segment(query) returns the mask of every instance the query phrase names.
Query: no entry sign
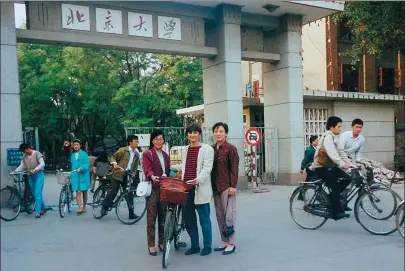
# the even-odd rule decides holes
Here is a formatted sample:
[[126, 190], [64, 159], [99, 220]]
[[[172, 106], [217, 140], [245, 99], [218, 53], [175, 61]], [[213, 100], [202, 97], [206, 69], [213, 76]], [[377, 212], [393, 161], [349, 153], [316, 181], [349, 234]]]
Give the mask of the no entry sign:
[[262, 135], [259, 129], [255, 128], [249, 128], [245, 134], [245, 139], [248, 145], [249, 144], [251, 146], [255, 146], [259, 145], [262, 139]]

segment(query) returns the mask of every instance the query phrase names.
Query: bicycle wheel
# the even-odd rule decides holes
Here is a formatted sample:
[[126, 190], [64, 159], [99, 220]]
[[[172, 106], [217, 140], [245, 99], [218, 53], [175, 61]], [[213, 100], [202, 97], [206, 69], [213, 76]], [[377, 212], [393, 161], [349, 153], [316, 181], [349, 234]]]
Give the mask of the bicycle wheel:
[[177, 212], [177, 215], [175, 221], [175, 228], [176, 232], [174, 234], [174, 244], [175, 250], [179, 250], [182, 247], [184, 247], [184, 243], [183, 245], [178, 244], [182, 242], [183, 232], [184, 234], [185, 229], [184, 220], [183, 222], [183, 217], [182, 212], [183, 214], [183, 208], [179, 208]]
[[[121, 194], [117, 201], [115, 209], [118, 220], [122, 223], [126, 225], [132, 225], [141, 220], [144, 215], [146, 211], [146, 200], [144, 197], [140, 197], [136, 196], [136, 191], [128, 191], [122, 194]], [[131, 205], [134, 208], [130, 208]], [[130, 210], [133, 209], [133, 212]]]
[[305, 229], [315, 230], [319, 228], [326, 223], [327, 220], [330, 216], [329, 205], [329, 201], [327, 196], [325, 192], [317, 187], [308, 185], [304, 185], [297, 188], [293, 193], [290, 199], [290, 213], [292, 218], [296, 224]]
[[28, 214], [32, 214], [34, 212], [36, 205], [35, 199], [31, 193], [30, 196], [29, 194], [25, 200], [24, 199], [25, 203], [25, 210], [27, 213]]
[[405, 216], [405, 202], [403, 201], [398, 207], [398, 208], [396, 211], [396, 216], [395, 220], [396, 224], [396, 228], [402, 237], [403, 238], [405, 239], [405, 226], [404, 228], [405, 222], [404, 224]]
[[20, 213], [21, 211], [21, 201], [16, 189], [15, 189], [11, 187], [6, 187], [0, 190], [0, 218], [4, 220], [5, 221], [12, 221], [16, 219]]
[[171, 246], [171, 242], [173, 235], [174, 217], [175, 219], [174, 214], [172, 210], [168, 210], [166, 216], [164, 230], [163, 254], [162, 259], [162, 267], [165, 268], [168, 266], [169, 260], [169, 255]]
[[102, 203], [104, 200], [108, 192], [109, 188], [109, 186], [107, 185], [100, 185], [96, 190], [93, 196], [93, 207], [92, 211], [93, 217], [97, 219], [100, 219], [104, 216], [101, 214]]
[[73, 200], [74, 202], [72, 187], [71, 189], [71, 185], [68, 185], [67, 188], [68, 204], [68, 212], [70, 213], [72, 210]]
[[[395, 211], [397, 207], [397, 198], [394, 192], [388, 188], [380, 187], [375, 187], [369, 192], [365, 191], [356, 199], [354, 211], [357, 222], [367, 231], [375, 235], [387, 235], [396, 231], [395, 222]], [[362, 211], [366, 214], [364, 216]]]
[[67, 210], [68, 210], [68, 201], [67, 190], [66, 192], [67, 187], [65, 186], [63, 186], [60, 193], [59, 200], [59, 213], [61, 218], [64, 218]]

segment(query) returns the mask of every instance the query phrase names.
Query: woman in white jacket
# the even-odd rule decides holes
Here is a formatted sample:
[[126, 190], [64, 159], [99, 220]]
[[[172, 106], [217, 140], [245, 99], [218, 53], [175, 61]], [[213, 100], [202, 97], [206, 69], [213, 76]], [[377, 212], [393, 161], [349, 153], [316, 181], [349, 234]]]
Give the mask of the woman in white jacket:
[[[201, 127], [195, 124], [193, 124], [186, 129], [186, 133], [191, 144], [185, 148], [183, 152], [181, 165], [172, 166], [172, 169], [177, 170], [181, 175], [182, 179], [185, 183], [196, 186], [188, 193], [187, 201], [184, 207], [184, 216], [186, 228], [191, 240], [191, 248], [184, 255], [190, 255], [198, 253], [202, 256], [210, 254], [212, 250], [212, 227], [210, 217], [210, 202], [213, 195], [211, 183], [211, 172], [213, 164], [214, 155], [214, 151], [210, 145], [201, 143]], [[197, 226], [196, 209], [198, 213], [204, 241], [204, 248], [200, 252], [198, 228]]]

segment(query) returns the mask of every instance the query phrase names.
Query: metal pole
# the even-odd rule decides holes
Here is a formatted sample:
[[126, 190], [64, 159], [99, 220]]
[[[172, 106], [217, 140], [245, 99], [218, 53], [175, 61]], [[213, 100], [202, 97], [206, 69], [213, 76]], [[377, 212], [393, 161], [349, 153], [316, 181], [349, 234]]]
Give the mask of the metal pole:
[[257, 188], [257, 172], [256, 155], [256, 146], [252, 146], [252, 179], [254, 188]]

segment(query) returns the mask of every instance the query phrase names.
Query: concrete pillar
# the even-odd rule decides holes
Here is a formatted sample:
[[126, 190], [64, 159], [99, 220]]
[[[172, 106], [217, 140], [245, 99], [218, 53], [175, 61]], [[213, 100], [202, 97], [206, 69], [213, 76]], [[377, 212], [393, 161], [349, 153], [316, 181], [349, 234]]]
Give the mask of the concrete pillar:
[[[291, 15], [287, 14], [280, 19], [280, 27], [277, 34], [280, 56], [280, 62], [273, 64], [267, 63], [263, 64], [263, 82], [265, 127], [276, 127], [278, 130], [278, 160], [279, 170], [278, 183], [283, 184], [293, 184], [302, 179], [299, 173], [300, 167], [300, 163], [303, 157], [304, 143], [303, 116], [303, 89], [302, 68], [301, 45], [301, 38], [302, 18], [297, 15]], [[266, 164], [272, 165], [272, 160], [271, 148], [266, 148]]]
[[241, 75], [241, 32], [240, 28], [241, 18], [241, 7], [233, 5], [223, 4], [217, 7], [217, 21], [215, 27], [208, 29], [208, 35], [213, 37], [217, 41], [218, 55], [212, 59], [203, 59], [203, 77], [205, 126], [211, 128], [215, 123], [220, 121], [229, 124], [229, 129], [228, 140], [237, 147], [240, 159], [239, 168], [239, 187], [242, 189], [248, 186], [244, 177], [244, 143], [243, 112]]
[[17, 148], [22, 141], [21, 111], [18, 70], [16, 34], [14, 12], [14, 2], [0, 2], [0, 27], [1, 37], [0, 41], [1, 53], [0, 57], [1, 67], [1, 142], [0, 152], [1, 158], [1, 185], [2, 187], [11, 181], [11, 179], [8, 174], [11, 168], [7, 167], [7, 148]]

